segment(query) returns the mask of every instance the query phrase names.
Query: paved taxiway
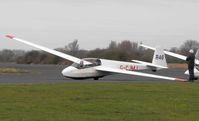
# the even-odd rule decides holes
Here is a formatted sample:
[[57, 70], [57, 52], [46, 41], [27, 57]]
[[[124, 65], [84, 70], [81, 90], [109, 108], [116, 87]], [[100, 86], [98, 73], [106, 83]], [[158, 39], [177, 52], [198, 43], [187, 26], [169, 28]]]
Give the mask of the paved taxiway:
[[[30, 73], [14, 74], [0, 74], [0, 83], [50, 83], [69, 82], [92, 82], [96, 80], [91, 79], [83, 80], [75, 80], [66, 78], [62, 76], [61, 71], [67, 66], [65, 65], [35, 65], [31, 64], [31, 65], [18, 64], [14, 64], [0, 63], [0, 68], [4, 67], [13, 68], [17, 68], [26, 70]], [[157, 82], [155, 81], [167, 82], [171, 82], [167, 80], [154, 79], [152, 78], [147, 78], [135, 76], [125, 75], [119, 74], [115, 74], [117, 75], [113, 75], [107, 76], [96, 81], [102, 81], [106, 82], [109, 81], [109, 82], [128, 81], [135, 82], [142, 81]], [[185, 70], [183, 69], [170, 69], [168, 70], [161, 70], [157, 72], [145, 71], [143, 72], [149, 73], [167, 76], [185, 78], [186, 80], [187, 76], [183, 74]]]

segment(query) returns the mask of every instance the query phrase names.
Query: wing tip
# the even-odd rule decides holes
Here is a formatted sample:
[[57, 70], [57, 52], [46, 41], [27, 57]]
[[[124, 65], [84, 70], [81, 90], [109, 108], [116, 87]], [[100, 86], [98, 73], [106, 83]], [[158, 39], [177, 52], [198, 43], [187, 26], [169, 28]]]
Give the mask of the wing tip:
[[175, 78], [176, 81], [182, 82], [186, 82], [187, 80], [179, 78]]
[[11, 35], [6, 35], [4, 36], [10, 39], [16, 38], [14, 37], [16, 36]]

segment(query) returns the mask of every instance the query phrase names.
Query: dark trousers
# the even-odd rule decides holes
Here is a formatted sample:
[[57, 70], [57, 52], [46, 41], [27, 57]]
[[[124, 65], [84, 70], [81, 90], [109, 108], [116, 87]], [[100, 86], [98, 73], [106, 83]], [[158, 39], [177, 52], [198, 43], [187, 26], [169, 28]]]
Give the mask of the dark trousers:
[[189, 80], [194, 80], [194, 68], [193, 67], [189, 67], [188, 71], [189, 69]]

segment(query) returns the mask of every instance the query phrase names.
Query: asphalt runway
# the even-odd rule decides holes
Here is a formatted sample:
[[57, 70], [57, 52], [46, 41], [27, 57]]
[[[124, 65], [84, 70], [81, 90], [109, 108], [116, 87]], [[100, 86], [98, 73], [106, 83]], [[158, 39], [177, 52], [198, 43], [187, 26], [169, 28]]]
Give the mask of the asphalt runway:
[[[68, 66], [64, 65], [35, 65], [31, 64], [31, 65], [8, 63], [0, 63], [0, 68], [4, 68], [2, 67], [9, 68], [14, 68], [23, 69], [28, 71], [28, 73], [14, 74], [0, 74], [0, 83], [52, 83], [71, 82], [122, 82], [120, 81], [125, 82], [125, 81], [132, 82], [176, 82], [174, 81], [162, 80], [158, 79], [148, 78], [135, 76], [119, 74], [107, 76], [99, 79], [99, 80], [88, 79], [84, 80], [75, 80], [63, 77], [61, 73], [62, 70], [66, 67]], [[186, 79], [188, 75], [184, 75], [184, 69], [164, 69], [166, 70], [161, 70], [156, 72], [148, 71], [143, 71], [141, 72], [149, 73], [166, 76], [182, 78]]]

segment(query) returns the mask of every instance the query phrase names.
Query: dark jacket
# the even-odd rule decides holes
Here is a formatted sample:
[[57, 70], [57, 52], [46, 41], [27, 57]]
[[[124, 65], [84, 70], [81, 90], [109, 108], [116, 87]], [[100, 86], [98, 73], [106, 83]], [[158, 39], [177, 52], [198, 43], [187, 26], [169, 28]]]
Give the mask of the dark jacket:
[[188, 61], [188, 68], [194, 68], [195, 62], [195, 57], [194, 53], [191, 53], [187, 56], [186, 61]]

